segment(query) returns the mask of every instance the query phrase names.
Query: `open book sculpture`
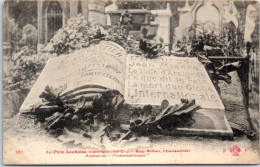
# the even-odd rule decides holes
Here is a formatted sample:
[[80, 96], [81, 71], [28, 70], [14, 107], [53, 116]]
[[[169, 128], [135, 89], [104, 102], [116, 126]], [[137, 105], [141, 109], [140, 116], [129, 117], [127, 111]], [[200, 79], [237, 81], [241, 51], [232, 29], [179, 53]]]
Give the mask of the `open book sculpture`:
[[[163, 57], [159, 57], [155, 59], [149, 59], [136, 55], [128, 55], [123, 47], [113, 42], [103, 41], [98, 44], [93, 45], [88, 48], [77, 51], [69, 55], [65, 55], [50, 59], [22, 105], [20, 109], [20, 113], [30, 112], [33, 105], [42, 101], [39, 97], [41, 93], [47, 85], [56, 88], [66, 84], [66, 88], [60, 96], [67, 103], [74, 103], [83, 95], [90, 100], [97, 95], [103, 92], [107, 89], [113, 89], [117, 90], [124, 95], [125, 103], [129, 105], [139, 106], [150, 104], [158, 107], [164, 99], [168, 100], [171, 105], [178, 104], [181, 99], [195, 99], [197, 104], [202, 107], [192, 117], [194, 123], [192, 125], [180, 127], [169, 133], [178, 134], [198, 135], [221, 136], [232, 136], [233, 133], [226, 119], [224, 112], [225, 108], [206, 71], [201, 63], [195, 58]], [[128, 118], [123, 115], [128, 113], [119, 113], [123, 120]]]

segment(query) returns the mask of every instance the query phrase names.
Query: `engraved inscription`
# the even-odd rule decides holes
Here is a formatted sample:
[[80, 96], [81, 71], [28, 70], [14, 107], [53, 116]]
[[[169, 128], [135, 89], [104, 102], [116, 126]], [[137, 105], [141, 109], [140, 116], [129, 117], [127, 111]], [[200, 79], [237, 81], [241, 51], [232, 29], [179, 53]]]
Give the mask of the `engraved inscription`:
[[148, 59], [140, 57], [133, 55], [128, 55], [127, 62], [128, 62], [126, 72], [126, 81], [125, 98], [128, 103], [147, 104], [159, 105], [163, 99], [167, 99], [173, 104], [179, 103], [180, 99], [184, 98], [187, 99], [196, 99], [197, 103], [203, 106], [211, 108], [215, 108], [222, 107], [223, 105], [209, 77], [202, 64], [195, 58], [162, 57], [155, 59]]

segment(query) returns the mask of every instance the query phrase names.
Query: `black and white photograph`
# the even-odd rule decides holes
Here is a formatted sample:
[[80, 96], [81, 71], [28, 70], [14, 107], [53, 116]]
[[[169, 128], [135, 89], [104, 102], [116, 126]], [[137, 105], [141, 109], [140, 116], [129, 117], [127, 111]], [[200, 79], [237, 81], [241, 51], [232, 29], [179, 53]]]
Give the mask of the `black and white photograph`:
[[233, 0], [62, 0], [4, 0], [2, 10], [2, 124], [3, 165], [156, 165], [181, 164], [259, 164], [259, 2], [255, 0], [239, 1]]

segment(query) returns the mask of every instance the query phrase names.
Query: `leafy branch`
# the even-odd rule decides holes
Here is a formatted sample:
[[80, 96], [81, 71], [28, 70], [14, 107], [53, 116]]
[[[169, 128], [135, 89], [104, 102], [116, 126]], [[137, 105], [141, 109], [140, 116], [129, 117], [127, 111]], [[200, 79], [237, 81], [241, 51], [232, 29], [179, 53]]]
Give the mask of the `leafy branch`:
[[[71, 133], [80, 133], [85, 138], [91, 141], [95, 146], [100, 146], [105, 138], [109, 139], [111, 141], [117, 141], [117, 143], [121, 143], [121, 141], [136, 137], [146, 136], [150, 134], [158, 134], [162, 133], [162, 130], [170, 130], [175, 129], [181, 125], [183, 121], [187, 122], [188, 118], [192, 120], [192, 113], [201, 107], [196, 105], [194, 100], [181, 100], [181, 104], [177, 104], [171, 107], [166, 99], [163, 101], [159, 110], [157, 110], [150, 105], [147, 105], [142, 108], [136, 108], [126, 109], [123, 107], [124, 103], [124, 97], [116, 90], [108, 90], [95, 97], [90, 101], [82, 95], [76, 104], [67, 104], [60, 97], [61, 93], [66, 89], [66, 85], [55, 89], [46, 85], [45, 91], [39, 96], [43, 98], [43, 102], [33, 106], [32, 111], [36, 116], [37, 122], [40, 122], [44, 124], [46, 130], [58, 137], [59, 136], [67, 135]], [[121, 128], [119, 121], [116, 116], [117, 112], [122, 109], [126, 112], [131, 112], [131, 117], [129, 127], [129, 131], [125, 133]], [[51, 114], [45, 111], [46, 107], [50, 107]], [[57, 106], [61, 109], [54, 108], [52, 109], [53, 106]]]
[[191, 118], [192, 113], [198, 109], [200, 108], [200, 106], [195, 104], [195, 100], [191, 100], [191, 101], [185, 99], [181, 99], [181, 104], [177, 104], [174, 106], [170, 106], [168, 101], [164, 100], [161, 105], [161, 109], [159, 111], [155, 112], [154, 113], [153, 108], [151, 105], [147, 105], [142, 108], [143, 109], [137, 108], [136, 110], [136, 108], [132, 110], [132, 116], [130, 122], [130, 130], [123, 136], [119, 139], [119, 143], [120, 141], [128, 138], [131, 136], [140, 136], [150, 134], [160, 134], [162, 129], [166, 130], [170, 130], [178, 128], [181, 123], [188, 118]]

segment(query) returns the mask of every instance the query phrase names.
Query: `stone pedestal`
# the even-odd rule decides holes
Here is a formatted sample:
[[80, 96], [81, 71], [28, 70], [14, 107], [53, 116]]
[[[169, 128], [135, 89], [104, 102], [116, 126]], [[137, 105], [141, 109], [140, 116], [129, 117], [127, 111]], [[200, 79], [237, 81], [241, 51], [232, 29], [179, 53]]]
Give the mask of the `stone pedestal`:
[[91, 20], [91, 22], [103, 25], [106, 25], [107, 21], [105, 11], [105, 2], [103, 1], [89, 1], [88, 4], [88, 17], [90, 22]]
[[187, 28], [191, 26], [194, 21], [193, 17], [191, 13], [191, 7], [189, 5], [188, 1], [186, 1], [185, 6], [182, 8], [178, 8], [179, 16], [179, 27], [175, 28], [175, 32], [174, 32], [176, 39], [174, 39], [175, 42], [183, 37], [184, 33]]
[[[169, 4], [167, 4], [167, 8], [164, 10], [152, 10], [151, 13], [152, 14], [156, 16], [156, 18], [153, 24], [157, 24], [158, 26], [157, 34], [156, 35], [158, 39], [163, 39], [163, 42], [167, 44], [171, 43], [170, 42], [170, 18], [172, 15]], [[169, 48], [168, 46], [165, 48], [167, 52], [168, 50], [169, 52]]]
[[69, 2], [70, 4], [70, 18], [75, 17], [78, 15], [78, 1], [73, 1]]

